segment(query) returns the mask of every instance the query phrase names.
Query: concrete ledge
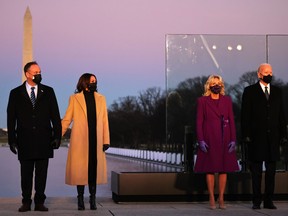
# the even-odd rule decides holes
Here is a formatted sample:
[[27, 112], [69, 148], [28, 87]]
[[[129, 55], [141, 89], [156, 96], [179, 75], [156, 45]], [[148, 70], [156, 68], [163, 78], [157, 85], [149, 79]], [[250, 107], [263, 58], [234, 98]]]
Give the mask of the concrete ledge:
[[[116, 202], [143, 201], [208, 201], [208, 194], [206, 184], [205, 174], [185, 173], [165, 173], [143, 172], [121, 172], [119, 173], [112, 171], [111, 176], [112, 199]], [[232, 173], [228, 174], [227, 184], [225, 194], [225, 199], [232, 201], [246, 201], [251, 200], [251, 195], [252, 193], [250, 173], [246, 172], [240, 172], [238, 173]], [[288, 200], [288, 172], [276, 172], [275, 196], [275, 200]], [[215, 194], [217, 195], [218, 191], [217, 188], [218, 182], [216, 177], [216, 181]], [[264, 185], [264, 175], [263, 173], [262, 184], [262, 189]]]

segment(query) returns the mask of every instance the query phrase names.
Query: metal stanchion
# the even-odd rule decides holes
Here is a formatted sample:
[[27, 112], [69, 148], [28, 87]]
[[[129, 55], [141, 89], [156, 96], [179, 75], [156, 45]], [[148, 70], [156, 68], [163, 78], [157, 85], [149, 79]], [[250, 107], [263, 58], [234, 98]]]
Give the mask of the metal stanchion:
[[184, 168], [184, 172], [193, 172], [194, 162], [194, 152], [193, 139], [193, 135], [192, 126], [185, 126], [185, 131], [184, 148], [184, 162], [183, 160]]

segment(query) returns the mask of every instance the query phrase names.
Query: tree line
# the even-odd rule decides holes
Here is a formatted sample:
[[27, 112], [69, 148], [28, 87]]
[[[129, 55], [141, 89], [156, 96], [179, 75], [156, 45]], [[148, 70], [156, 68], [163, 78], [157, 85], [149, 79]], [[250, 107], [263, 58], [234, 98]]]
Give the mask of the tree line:
[[[158, 151], [177, 152], [183, 152], [183, 147], [185, 140], [185, 127], [189, 126], [192, 130], [193, 138], [192, 144], [195, 148], [196, 141], [195, 132], [196, 106], [197, 98], [203, 95], [204, 90], [204, 86], [209, 76], [197, 76], [199, 77], [189, 78], [179, 83], [175, 89], [168, 89], [165, 91], [158, 87], [148, 88], [147, 90], [140, 92], [138, 96], [130, 96], [122, 97], [112, 103], [108, 111], [110, 130], [111, 146], [123, 148], [142, 149]], [[245, 73], [241, 76], [236, 84], [232, 85], [225, 82], [225, 93], [231, 97], [233, 102], [233, 108], [235, 120], [238, 144], [241, 144], [240, 117], [242, 93], [245, 87], [252, 84], [256, 83], [258, 79], [256, 70]], [[287, 117], [288, 115], [288, 84], [279, 79], [274, 76], [272, 83], [283, 89], [284, 103], [284, 110]], [[239, 153], [241, 151], [238, 147]]]

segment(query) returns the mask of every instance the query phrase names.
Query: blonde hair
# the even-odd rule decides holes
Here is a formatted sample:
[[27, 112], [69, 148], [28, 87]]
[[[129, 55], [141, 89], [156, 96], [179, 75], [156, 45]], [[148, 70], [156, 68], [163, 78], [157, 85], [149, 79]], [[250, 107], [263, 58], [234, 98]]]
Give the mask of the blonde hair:
[[223, 80], [221, 76], [219, 75], [210, 75], [207, 80], [204, 86], [204, 94], [202, 95], [207, 96], [209, 96], [211, 94], [210, 85], [215, 79], [218, 79], [220, 82], [220, 86], [222, 87], [220, 93], [221, 95], [225, 95], [225, 88]]

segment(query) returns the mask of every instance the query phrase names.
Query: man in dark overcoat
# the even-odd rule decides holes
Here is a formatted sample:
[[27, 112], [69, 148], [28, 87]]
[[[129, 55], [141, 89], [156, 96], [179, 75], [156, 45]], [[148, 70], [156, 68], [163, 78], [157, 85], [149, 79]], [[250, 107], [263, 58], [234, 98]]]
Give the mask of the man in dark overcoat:
[[49, 158], [53, 158], [53, 149], [59, 148], [61, 136], [61, 121], [57, 102], [54, 90], [50, 87], [40, 83], [42, 79], [40, 68], [36, 62], [29, 62], [24, 67], [24, 72], [27, 79], [23, 84], [12, 90], [11, 90], [8, 103], [7, 112], [8, 142], [13, 153], [18, 154], [18, 158], [20, 162], [22, 198], [22, 205], [19, 209], [19, 212], [31, 211], [33, 176], [35, 171], [35, 196], [34, 194], [35, 211], [48, 211], [48, 208], [43, 204], [46, 198], [45, 193], [48, 166]]
[[264, 203], [264, 208], [272, 209], [276, 209], [276, 207], [273, 203], [273, 198], [275, 181], [276, 165], [276, 161], [280, 160], [280, 144], [287, 144], [287, 131], [285, 117], [283, 109], [283, 101], [281, 89], [270, 84], [273, 73], [271, 64], [264, 63], [259, 66], [257, 73], [259, 80], [257, 83], [245, 88], [242, 97], [241, 121], [242, 137], [247, 147], [249, 164], [252, 177], [253, 203], [252, 209], [260, 209], [261, 201], [262, 201], [261, 192], [262, 167], [264, 161], [265, 167], [265, 180]]

